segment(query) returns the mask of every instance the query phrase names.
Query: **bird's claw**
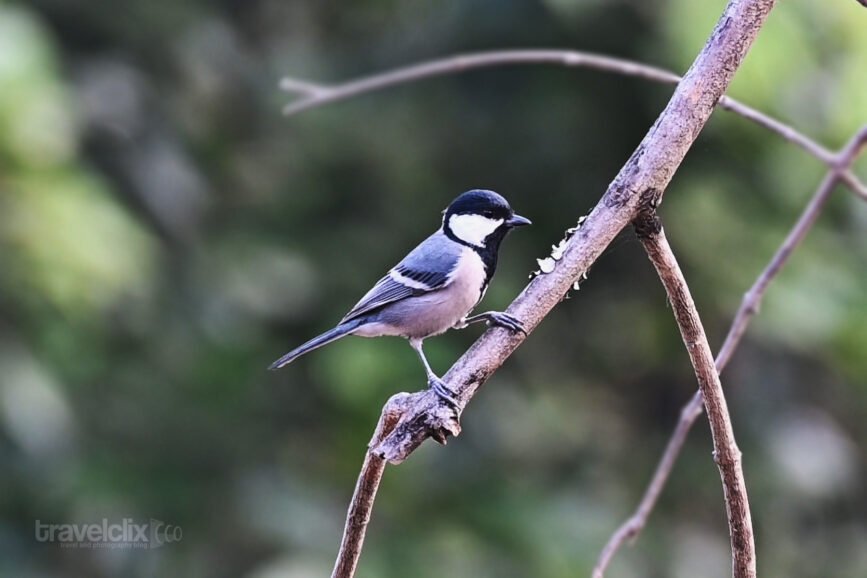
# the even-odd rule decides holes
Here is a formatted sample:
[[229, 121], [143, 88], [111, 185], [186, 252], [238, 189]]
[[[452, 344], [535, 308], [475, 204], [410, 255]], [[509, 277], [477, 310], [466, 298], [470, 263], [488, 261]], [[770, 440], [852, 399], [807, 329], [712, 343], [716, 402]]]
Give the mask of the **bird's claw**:
[[522, 321], [510, 314], [503, 312], [493, 312], [489, 315], [488, 322], [489, 325], [502, 327], [510, 330], [514, 332], [521, 332], [526, 336], [527, 332]]
[[429, 387], [434, 393], [454, 409], [458, 409], [459, 405], [456, 396], [456, 392], [450, 388], [447, 384], [440, 379], [436, 378], [431, 378], [428, 383]]

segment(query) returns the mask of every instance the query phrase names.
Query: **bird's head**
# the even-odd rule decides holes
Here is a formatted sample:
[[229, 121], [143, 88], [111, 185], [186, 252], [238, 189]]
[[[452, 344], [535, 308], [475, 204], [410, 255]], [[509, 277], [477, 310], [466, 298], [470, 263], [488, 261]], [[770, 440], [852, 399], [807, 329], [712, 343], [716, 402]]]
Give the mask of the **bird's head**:
[[480, 248], [496, 248], [509, 230], [517, 227], [531, 224], [530, 220], [515, 213], [505, 198], [491, 190], [474, 189], [461, 194], [444, 210], [443, 229], [447, 235], [465, 244]]

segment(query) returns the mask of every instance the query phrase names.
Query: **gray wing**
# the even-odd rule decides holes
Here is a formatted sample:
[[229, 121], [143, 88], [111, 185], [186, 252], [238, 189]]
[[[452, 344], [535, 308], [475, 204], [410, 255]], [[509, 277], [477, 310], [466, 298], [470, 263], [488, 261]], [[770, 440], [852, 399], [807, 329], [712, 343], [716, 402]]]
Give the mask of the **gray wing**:
[[442, 231], [438, 231], [422, 242], [372, 288], [346, 315], [341, 322], [349, 321], [391, 303], [413, 296], [419, 295], [446, 287], [452, 280], [451, 276], [457, 265], [463, 247], [447, 238]]

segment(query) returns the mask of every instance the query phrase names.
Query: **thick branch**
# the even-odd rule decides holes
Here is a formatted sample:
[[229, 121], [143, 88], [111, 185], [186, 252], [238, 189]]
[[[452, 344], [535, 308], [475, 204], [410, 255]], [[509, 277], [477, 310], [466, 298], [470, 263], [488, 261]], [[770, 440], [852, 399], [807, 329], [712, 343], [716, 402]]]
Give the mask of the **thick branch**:
[[[561, 257], [551, 271], [536, 277], [511, 305], [509, 312], [522, 319], [528, 331], [534, 329], [597, 258], [619, 232], [636, 217], [642, 200], [652, 199], [657, 204], [669, 182], [723, 94], [776, 0], [730, 0], [706, 45], [677, 87], [667, 106], [580, 228], [566, 243]], [[379, 425], [397, 422], [392, 431], [370, 449], [348, 514], [346, 529], [334, 576], [349, 578], [354, 571], [375, 494], [384, 465], [379, 458], [393, 462], [401, 462], [429, 436], [443, 443], [448, 436], [460, 433], [458, 418], [434, 395], [426, 391], [392, 398], [383, 410]], [[526, 336], [492, 327], [451, 368], [443, 378], [456, 393], [460, 414], [480, 387], [520, 344]], [[721, 464], [730, 464], [730, 448], [722, 448]], [[739, 566], [744, 548], [740, 544], [737, 549]]]
[[332, 574], [332, 578], [351, 578], [354, 574], [358, 563], [376, 495], [386, 464], [385, 460], [368, 451], [365, 456], [348, 512], [341, 544]]
[[[301, 96], [285, 107], [283, 112], [287, 116], [371, 92], [432, 77], [454, 74], [480, 68], [510, 65], [527, 65], [550, 64], [571, 67], [580, 67], [640, 78], [660, 83], [677, 84], [682, 78], [669, 70], [628, 60], [585, 52], [548, 49], [520, 49], [466, 54], [421, 63], [369, 76], [335, 85], [322, 85], [288, 77], [281, 80], [281, 89]], [[735, 113], [777, 134], [786, 140], [795, 144], [830, 167], [834, 161], [834, 154], [826, 148], [799, 132], [794, 128], [727, 96], [722, 96], [718, 102], [720, 107]], [[842, 174], [842, 180], [861, 197], [867, 200], [867, 186], [860, 181], [855, 174], [847, 170]]]
[[[367, 450], [347, 514], [344, 531], [339, 551], [332, 574], [332, 578], [350, 578], [354, 575], [361, 552], [368, 524], [370, 520], [375, 499], [387, 461]], [[369, 448], [378, 444], [394, 428], [401, 414], [399, 409], [409, 394], [397, 394], [390, 399], [383, 411], [369, 444]]]
[[[843, 171], [852, 165], [863, 147], [867, 144], [867, 125], [834, 157], [834, 168], [825, 178], [781, 246], [747, 293], [733, 321], [722, 347], [717, 355], [715, 363], [718, 372], [722, 372], [731, 358], [753, 316], [757, 313], [763, 296], [770, 284], [783, 268], [791, 255], [812, 227], [834, 189]], [[703, 401], [700, 389], [681, 410], [680, 419], [635, 513], [617, 529], [601, 552], [594, 571], [594, 578], [602, 578], [613, 556], [622, 545], [637, 536], [644, 527], [669, 477], [679, 454], [693, 425], [702, 412]]]
[[[562, 257], [551, 272], [536, 277], [510, 306], [509, 312], [523, 320], [528, 330], [532, 330], [564, 296], [577, 278], [585, 272], [611, 241], [637, 214], [640, 198], [649, 194], [659, 200], [670, 180], [724, 92], [775, 2], [771, 0], [731, 0], [704, 48], [677, 88], [666, 108], [580, 228], [567, 242]], [[456, 393], [462, 411], [478, 389], [521, 343], [526, 336], [494, 327], [485, 333], [454, 365], [443, 378]], [[457, 417], [446, 417], [438, 399], [426, 392], [413, 394], [412, 411], [402, 417], [395, 429], [373, 451], [392, 462], [402, 462], [427, 436], [444, 439], [458, 430]]]

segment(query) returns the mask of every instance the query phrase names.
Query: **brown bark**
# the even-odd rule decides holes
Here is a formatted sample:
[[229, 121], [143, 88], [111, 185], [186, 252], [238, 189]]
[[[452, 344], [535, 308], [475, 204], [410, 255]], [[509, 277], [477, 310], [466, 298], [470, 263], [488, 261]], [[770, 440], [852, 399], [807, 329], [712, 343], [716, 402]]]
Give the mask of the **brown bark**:
[[[666, 187], [723, 94], [774, 4], [776, 0], [731, 0], [702, 51], [679, 84], [667, 106], [580, 228], [567, 242], [562, 256], [550, 272], [537, 276], [510, 306], [509, 312], [523, 321], [528, 332], [538, 325], [623, 228], [638, 216], [642, 203], [657, 206]], [[500, 328], [491, 328], [449, 370], [444, 379], [456, 393], [460, 405], [455, 413], [429, 391], [393, 396], [384, 407], [380, 424], [397, 422], [394, 428], [372, 447], [366, 465], [373, 464], [374, 473], [363, 471], [349, 513], [334, 578], [350, 578], [353, 574], [360, 550], [366, 525], [378, 481], [375, 471], [382, 466], [369, 460], [381, 458], [397, 464], [429, 437], [444, 443], [448, 436], [459, 434], [459, 415], [481, 386], [523, 341], [525, 335], [512, 333]], [[732, 538], [735, 574], [738, 578], [754, 576], [755, 563], [749, 514], [746, 504], [742, 478], [731, 473], [738, 472], [733, 435], [715, 436], [717, 461], [721, 464]], [[690, 351], [701, 383], [721, 394], [708, 402], [708, 413], [713, 418], [725, 415], [725, 409], [715, 370], [708, 373], [702, 358], [691, 346]], [[679, 320], [685, 330], [698, 330], [685, 318]], [[315, 94], [319, 87], [306, 85], [303, 92]], [[351, 562], [341, 565], [344, 558]]]

